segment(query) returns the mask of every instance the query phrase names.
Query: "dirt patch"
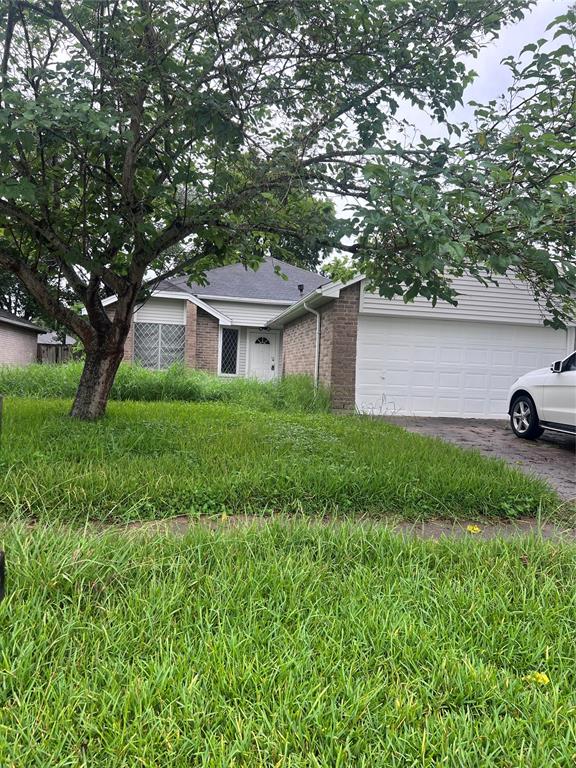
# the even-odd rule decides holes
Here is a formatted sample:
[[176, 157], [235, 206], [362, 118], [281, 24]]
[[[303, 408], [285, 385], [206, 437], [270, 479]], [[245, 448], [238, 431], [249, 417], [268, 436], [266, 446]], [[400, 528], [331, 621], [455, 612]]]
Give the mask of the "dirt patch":
[[205, 517], [201, 518], [192, 518], [181, 516], [164, 520], [133, 522], [124, 525], [106, 526], [98, 526], [101, 531], [113, 529], [121, 533], [160, 535], [170, 534], [184, 536], [192, 529], [199, 526], [213, 530], [230, 530], [252, 526], [263, 527], [278, 523], [288, 526], [293, 523], [305, 521], [312, 525], [338, 525], [351, 522], [366, 527], [389, 528], [392, 532], [409, 537], [413, 536], [424, 539], [438, 540], [442, 538], [458, 539], [463, 538], [476, 538], [486, 540], [500, 538], [509, 539], [521, 536], [535, 535], [545, 540], [562, 540], [576, 541], [576, 528], [541, 522], [534, 518], [511, 521], [490, 521], [484, 522], [475, 520], [455, 521], [439, 519], [419, 522], [397, 521], [390, 519], [359, 518], [353, 519], [326, 517], [320, 520], [300, 517], [290, 518], [282, 516], [232, 515], [218, 518]]

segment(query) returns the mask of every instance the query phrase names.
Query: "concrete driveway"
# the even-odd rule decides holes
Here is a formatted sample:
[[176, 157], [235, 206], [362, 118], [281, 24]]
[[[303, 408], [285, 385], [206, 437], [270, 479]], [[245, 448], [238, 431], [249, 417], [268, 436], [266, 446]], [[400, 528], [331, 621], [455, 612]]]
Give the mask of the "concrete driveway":
[[386, 421], [399, 425], [411, 431], [435, 437], [464, 447], [477, 449], [483, 454], [504, 459], [522, 470], [540, 477], [549, 482], [563, 499], [576, 499], [576, 438], [569, 436], [546, 431], [536, 442], [516, 438], [507, 422], [496, 420], [461, 419], [451, 418], [398, 417], [386, 417]]

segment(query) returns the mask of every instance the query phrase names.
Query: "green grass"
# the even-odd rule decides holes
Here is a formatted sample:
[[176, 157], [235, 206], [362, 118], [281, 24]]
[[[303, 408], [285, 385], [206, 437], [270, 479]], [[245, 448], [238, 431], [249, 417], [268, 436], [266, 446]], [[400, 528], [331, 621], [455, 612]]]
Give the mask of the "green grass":
[[69, 401], [31, 400], [10, 398], [5, 401], [0, 470], [0, 516], [5, 518], [15, 513], [42, 519], [86, 520], [122, 520], [169, 517], [177, 514], [272, 513], [400, 515], [408, 518], [549, 515], [560, 502], [545, 482], [527, 477], [504, 463], [367, 418], [252, 411], [237, 405], [210, 403], [110, 403], [107, 417], [96, 423], [82, 423], [68, 418]]
[[[576, 749], [576, 548], [529, 539], [513, 543], [476, 541], [403, 542], [382, 528], [298, 526], [213, 532], [197, 527], [186, 538], [81, 536], [69, 530], [9, 528], [0, 539], [8, 554], [9, 592], [0, 609], [0, 764], [5, 768], [106, 768], [216, 766], [302, 768], [348, 766], [374, 768], [457, 766], [464, 768], [562, 768], [574, 764]], [[551, 682], [541, 685], [526, 678], [535, 672], [545, 673]]]
[[[330, 406], [328, 391], [322, 388], [316, 390], [309, 376], [290, 376], [271, 382], [265, 382], [244, 378], [224, 378], [205, 372], [176, 365], [165, 371], [152, 371], [136, 365], [123, 364], [118, 371], [111, 394], [113, 400], [151, 401], [224, 402], [237, 404], [262, 411], [327, 412]], [[22, 397], [49, 398], [73, 398], [77, 389], [83, 363], [69, 363], [64, 365], [32, 365], [24, 367], [0, 367], [0, 394]]]

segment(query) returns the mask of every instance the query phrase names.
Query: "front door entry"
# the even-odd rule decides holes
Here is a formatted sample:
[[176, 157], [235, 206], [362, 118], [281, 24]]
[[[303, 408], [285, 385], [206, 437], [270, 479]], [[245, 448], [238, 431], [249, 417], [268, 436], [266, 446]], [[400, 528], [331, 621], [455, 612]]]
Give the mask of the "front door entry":
[[274, 378], [279, 375], [279, 333], [276, 331], [257, 331], [248, 331], [248, 376], [263, 380], [269, 380]]

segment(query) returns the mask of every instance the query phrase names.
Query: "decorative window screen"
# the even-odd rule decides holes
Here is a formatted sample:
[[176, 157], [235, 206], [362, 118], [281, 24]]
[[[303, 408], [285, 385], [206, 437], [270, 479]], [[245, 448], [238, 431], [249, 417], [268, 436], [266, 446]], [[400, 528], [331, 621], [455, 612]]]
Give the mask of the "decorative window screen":
[[237, 374], [238, 343], [238, 329], [222, 328], [221, 359], [220, 372], [223, 374]]
[[255, 340], [255, 344], [263, 344], [268, 345], [270, 344], [270, 340], [268, 338], [264, 337], [259, 337]]
[[149, 323], [134, 323], [134, 359], [145, 367], [159, 369], [167, 368], [174, 363], [184, 361], [185, 326], [181, 325]]

